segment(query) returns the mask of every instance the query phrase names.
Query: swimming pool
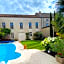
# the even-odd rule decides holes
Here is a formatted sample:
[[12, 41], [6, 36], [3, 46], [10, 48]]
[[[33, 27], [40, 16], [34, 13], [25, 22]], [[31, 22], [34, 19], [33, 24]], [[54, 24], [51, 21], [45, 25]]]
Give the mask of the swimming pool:
[[15, 52], [16, 48], [16, 46], [15, 45], [11, 43], [6, 43], [8, 44], [0, 44], [0, 62], [5, 61], [6, 64], [7, 64], [8, 60], [12, 60], [17, 58], [21, 56], [21, 54], [17, 52]]
[[0, 43], [7, 43], [14, 42], [14, 40], [11, 40], [7, 41], [0, 41]]

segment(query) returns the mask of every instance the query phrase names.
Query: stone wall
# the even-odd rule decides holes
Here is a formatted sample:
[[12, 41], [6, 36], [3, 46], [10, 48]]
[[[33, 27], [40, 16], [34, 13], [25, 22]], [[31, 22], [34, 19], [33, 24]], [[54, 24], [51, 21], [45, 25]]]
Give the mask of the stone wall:
[[41, 30], [43, 33], [44, 37], [49, 37], [50, 35], [50, 27], [44, 27], [46, 28], [42, 28]]
[[[39, 18], [20, 18], [8, 17], [0, 17], [0, 28], [2, 28], [2, 22], [5, 22], [6, 26], [6, 28], [9, 28], [10, 30], [10, 22], [13, 22], [14, 26], [14, 29], [11, 29], [11, 33], [14, 33], [14, 39], [18, 39], [19, 35], [19, 33], [23, 33], [32, 32], [32, 34], [36, 32], [41, 30], [41, 19]], [[20, 29], [20, 22], [24, 23], [23, 24], [23, 29]], [[32, 29], [29, 29], [29, 22], [33, 23], [32, 24]], [[38, 23], [38, 29], [36, 29], [35, 24], [37, 21]]]

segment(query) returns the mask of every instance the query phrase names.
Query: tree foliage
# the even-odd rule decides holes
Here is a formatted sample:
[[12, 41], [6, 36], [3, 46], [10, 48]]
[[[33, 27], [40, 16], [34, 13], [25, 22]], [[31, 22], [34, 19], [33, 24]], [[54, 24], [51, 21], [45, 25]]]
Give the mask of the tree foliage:
[[58, 13], [56, 13], [54, 21], [52, 21], [53, 26], [54, 24], [55, 30], [56, 32], [60, 34], [62, 35], [60, 36], [64, 35], [64, 18], [63, 14], [64, 10], [64, 0], [58, 0], [58, 6], [57, 10], [60, 10], [56, 12]]
[[43, 40], [44, 38], [43, 33], [41, 32], [35, 32], [33, 35], [33, 39], [36, 40]]
[[53, 42], [55, 43], [50, 43], [50, 46], [52, 51], [57, 53], [57, 56], [62, 57], [64, 57], [64, 40], [58, 37], [59, 38], [55, 38], [57, 39]]
[[0, 28], [0, 39], [4, 38], [6, 36], [9, 34], [10, 34], [11, 30], [7, 28]]
[[55, 31], [59, 33], [64, 34], [64, 19], [62, 14], [58, 13], [56, 13], [55, 17], [55, 21], [52, 21], [53, 26], [54, 24], [55, 30]]
[[26, 33], [26, 40], [30, 40], [29, 33]]
[[58, 0], [58, 6], [59, 12], [64, 12], [64, 0]]
[[53, 37], [53, 30], [51, 20], [52, 22], [52, 14], [50, 12], [50, 37]]

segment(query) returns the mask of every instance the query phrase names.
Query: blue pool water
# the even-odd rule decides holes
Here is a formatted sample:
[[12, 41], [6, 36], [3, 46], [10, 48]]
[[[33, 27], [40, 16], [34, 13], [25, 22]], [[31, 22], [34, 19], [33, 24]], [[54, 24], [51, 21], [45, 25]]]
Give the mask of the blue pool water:
[[15, 53], [16, 47], [14, 44], [10, 43], [5, 43], [7, 44], [0, 44], [0, 62], [5, 61], [6, 64], [8, 61], [8, 60], [12, 60], [17, 58], [21, 56], [21, 54], [16, 52]]
[[7, 41], [0, 41], [0, 43], [7, 43], [14, 42], [14, 40], [11, 40]]

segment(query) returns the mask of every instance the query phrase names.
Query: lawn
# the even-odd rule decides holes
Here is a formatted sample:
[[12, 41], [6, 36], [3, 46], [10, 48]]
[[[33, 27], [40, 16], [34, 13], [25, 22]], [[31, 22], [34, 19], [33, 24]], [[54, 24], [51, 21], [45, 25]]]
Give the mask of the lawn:
[[41, 41], [39, 40], [28, 40], [26, 41], [21, 41], [22, 44], [27, 46], [27, 49], [36, 49], [43, 50], [44, 49], [41, 44]]

